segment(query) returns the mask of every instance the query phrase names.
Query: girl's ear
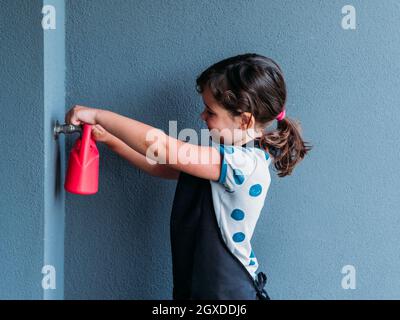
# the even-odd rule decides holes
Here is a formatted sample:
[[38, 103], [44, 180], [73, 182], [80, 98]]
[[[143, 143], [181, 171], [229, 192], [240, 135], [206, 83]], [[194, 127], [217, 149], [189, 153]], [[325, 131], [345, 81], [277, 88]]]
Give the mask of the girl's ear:
[[241, 121], [240, 128], [243, 130], [245, 130], [249, 128], [252, 128], [254, 124], [254, 120], [255, 120], [253, 115], [249, 112], [244, 112], [239, 116], [241, 117]]

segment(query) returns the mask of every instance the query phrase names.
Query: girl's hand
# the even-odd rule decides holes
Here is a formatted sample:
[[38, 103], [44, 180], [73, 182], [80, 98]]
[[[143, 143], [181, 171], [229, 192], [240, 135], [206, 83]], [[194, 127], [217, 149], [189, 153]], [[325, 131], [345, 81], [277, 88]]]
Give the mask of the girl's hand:
[[93, 126], [92, 127], [92, 135], [95, 141], [106, 143], [106, 144], [111, 141], [111, 139], [112, 135], [105, 129], [101, 126], [101, 125], [97, 124]]
[[97, 113], [101, 110], [99, 109], [91, 108], [83, 106], [77, 105], [76, 105], [68, 111], [65, 117], [65, 121], [67, 124], [80, 125], [84, 123], [91, 124], [93, 125], [96, 124], [96, 119]]

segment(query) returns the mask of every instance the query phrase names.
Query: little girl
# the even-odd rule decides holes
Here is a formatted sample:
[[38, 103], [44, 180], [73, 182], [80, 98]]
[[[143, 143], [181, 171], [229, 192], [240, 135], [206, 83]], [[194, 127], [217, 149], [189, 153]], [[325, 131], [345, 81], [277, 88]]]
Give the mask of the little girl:
[[[66, 114], [66, 122], [78, 125], [85, 123], [94, 125], [92, 133], [95, 139], [104, 143], [135, 166], [155, 176], [178, 180], [173, 203], [170, 226], [173, 278], [173, 299], [238, 299], [242, 300], [269, 299], [265, 289], [266, 275], [262, 272], [257, 272], [259, 264], [250, 242], [271, 181], [269, 167], [272, 161], [280, 177], [290, 175], [295, 167], [312, 148], [302, 140], [298, 123], [286, 117], [286, 86], [281, 68], [271, 59], [257, 54], [244, 54], [222, 60], [206, 69], [197, 79], [197, 90], [202, 96], [204, 107], [201, 117], [206, 123], [210, 133], [211, 145], [196, 145], [176, 139], [153, 127], [110, 111], [79, 106], [74, 107]], [[269, 132], [264, 129], [277, 119], [277, 128]], [[213, 159], [213, 161], [193, 161], [193, 159]]]

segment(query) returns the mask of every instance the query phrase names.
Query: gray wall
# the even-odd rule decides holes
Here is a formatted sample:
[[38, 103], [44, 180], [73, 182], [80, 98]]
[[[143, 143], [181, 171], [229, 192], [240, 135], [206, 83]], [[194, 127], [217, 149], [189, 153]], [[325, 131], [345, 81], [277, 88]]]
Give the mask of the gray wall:
[[[64, 215], [65, 193], [62, 186], [63, 181], [65, 157], [65, 144], [62, 136], [57, 142], [53, 137], [53, 127], [56, 120], [63, 120], [65, 111], [65, 83], [64, 0], [27, 1], [0, 0], [0, 42], [1, 46], [0, 65], [0, 78], [1, 84], [0, 105], [2, 118], [0, 122], [0, 187], [1, 191], [0, 200], [0, 299], [63, 299], [64, 295], [63, 279], [64, 275]], [[43, 30], [41, 22], [43, 17], [42, 11], [43, 5], [52, 5], [56, 10], [56, 30]], [[42, 279], [47, 275], [48, 269], [42, 270], [45, 265], [53, 267], [55, 277], [54, 288], [43, 290]]]
[[56, 289], [44, 289], [44, 299], [64, 299], [64, 246], [65, 192], [63, 187], [65, 172], [65, 137], [60, 134], [59, 139], [55, 140], [52, 135], [55, 121], [64, 122], [65, 110], [65, 9], [64, 0], [45, 0], [44, 4], [53, 6], [56, 11], [56, 29], [44, 30], [44, 37], [44, 148], [45, 152], [44, 157], [44, 197], [45, 206], [44, 215], [45, 222], [44, 253], [44, 264], [54, 266], [56, 273]]
[[[44, 184], [43, 180], [44, 170], [43, 156], [44, 152], [43, 137], [43, 105], [44, 101], [43, 90], [43, 32], [40, 23], [42, 1], [23, 1], [1, 0], [0, 5], [0, 45], [1, 49], [0, 62], [0, 108], [1, 112], [0, 131], [0, 274], [0, 299], [40, 299], [42, 295], [41, 282], [44, 250], [43, 246], [44, 230]], [[14, 12], [21, 18], [15, 19]]]
[[[172, 295], [172, 277], [169, 236], [169, 217], [176, 183], [147, 176], [99, 144], [100, 156], [100, 188], [98, 194], [91, 196], [64, 195], [63, 186], [67, 156], [75, 137], [62, 137], [57, 143], [51, 138], [51, 130], [55, 120], [63, 121], [65, 111], [75, 104], [106, 108], [168, 131], [168, 120], [178, 120], [178, 128], [204, 128], [199, 117], [203, 104], [195, 89], [195, 78], [204, 68], [223, 58], [245, 52], [256, 52], [276, 59], [285, 72], [288, 89], [287, 116], [301, 120], [305, 139], [315, 145], [309, 157], [296, 168], [293, 175], [280, 180], [273, 172], [272, 183], [253, 240], [261, 268], [270, 277], [266, 288], [273, 299], [341, 299], [400, 298], [400, 251], [399, 246], [400, 172], [397, 167], [400, 156], [397, 147], [400, 115], [398, 111], [400, 6], [396, 0], [351, 1], [357, 12], [357, 30], [341, 29], [342, 8], [348, 2], [307, 0], [295, 1], [183, 1], [85, 0], [65, 1], [66, 27], [64, 48], [63, 1], [54, 0], [60, 20], [56, 33], [45, 33], [40, 26], [42, 1], [0, 0], [0, 79], [1, 83], [0, 160], [0, 299], [81, 299], [169, 299]], [[55, 265], [57, 272], [57, 290], [43, 293], [41, 267], [46, 264]], [[357, 290], [344, 290], [341, 286], [343, 265], [352, 265], [356, 268]]]
[[[202, 109], [201, 99], [194, 90], [195, 76], [210, 64], [228, 56], [246, 52], [256, 52], [275, 58], [285, 71], [288, 88], [288, 116], [301, 120], [305, 138], [315, 145], [309, 157], [297, 168], [292, 176], [281, 179], [274, 175], [270, 191], [254, 237], [254, 245], [262, 267], [269, 276], [268, 290], [274, 299], [289, 298], [400, 298], [398, 213], [400, 174], [395, 165], [400, 156], [393, 143], [398, 140], [397, 124], [399, 117], [396, 94], [399, 84], [399, 7], [397, 1], [351, 1], [357, 11], [357, 30], [347, 31], [341, 27], [343, 1], [121, 1], [70, 1], [67, 6], [67, 77], [68, 105], [79, 104], [110, 109], [168, 131], [168, 120], [177, 120], [179, 129], [186, 127], [200, 128], [199, 114]], [[66, 296], [72, 298], [171, 298], [171, 276], [168, 223], [175, 184], [147, 177], [102, 147], [100, 193], [90, 198], [67, 196], [66, 269]], [[348, 264], [356, 268], [357, 290], [345, 290], [341, 288], [342, 267]]]

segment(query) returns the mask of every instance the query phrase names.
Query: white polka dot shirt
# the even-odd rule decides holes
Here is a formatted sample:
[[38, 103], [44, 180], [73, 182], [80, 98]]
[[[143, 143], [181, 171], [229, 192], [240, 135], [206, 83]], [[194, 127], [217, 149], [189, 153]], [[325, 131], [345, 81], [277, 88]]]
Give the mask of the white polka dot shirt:
[[220, 178], [217, 182], [210, 180], [212, 192], [213, 203], [217, 221], [223, 238], [228, 248], [240, 261], [246, 268], [253, 278], [256, 279], [256, 271], [258, 268], [258, 262], [251, 245], [251, 240], [271, 182], [269, 167], [271, 160], [269, 153], [255, 146], [229, 146], [212, 142], [212, 146], [216, 148], [221, 154], [222, 161]]

